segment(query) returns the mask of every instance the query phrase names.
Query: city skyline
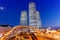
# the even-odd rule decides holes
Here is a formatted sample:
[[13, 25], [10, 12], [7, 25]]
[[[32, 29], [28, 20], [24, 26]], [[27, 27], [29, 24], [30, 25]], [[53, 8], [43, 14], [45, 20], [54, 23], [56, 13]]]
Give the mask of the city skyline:
[[18, 1], [14, 0], [0, 0], [0, 24], [7, 24], [15, 26], [20, 24], [19, 20], [20, 22], [20, 15], [22, 10], [24, 10], [28, 11], [27, 7], [28, 9], [28, 3], [31, 2], [35, 2], [36, 4], [37, 12], [39, 9], [39, 11], [41, 15], [40, 14], [42, 23], [43, 26], [54, 26], [52, 27], [56, 26], [60, 26], [60, 1], [58, 0], [16, 0]]
[[35, 28], [41, 28], [42, 26], [41, 22], [40, 13], [38, 10], [37, 12], [36, 5], [34, 2], [30, 2], [29, 4], [28, 11], [29, 16], [28, 14], [27, 16], [27, 11], [26, 10], [22, 11], [21, 10], [20, 21], [20, 25], [23, 26], [31, 26]]

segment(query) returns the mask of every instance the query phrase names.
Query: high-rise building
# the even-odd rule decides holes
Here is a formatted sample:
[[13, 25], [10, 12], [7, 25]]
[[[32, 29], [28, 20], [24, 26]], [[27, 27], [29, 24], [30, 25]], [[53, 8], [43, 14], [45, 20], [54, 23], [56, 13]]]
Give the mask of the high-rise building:
[[40, 15], [39, 11], [36, 11], [36, 16], [37, 24], [37, 28], [38, 28], [42, 27], [41, 22]]
[[[27, 26], [29, 24], [29, 26], [35, 27], [34, 28], [40, 28], [40, 27], [43, 27], [41, 26], [41, 19], [40, 19], [40, 14], [39, 14], [39, 11], [36, 11], [36, 6], [34, 2], [31, 2], [29, 3], [29, 17], [28, 18], [29, 18], [29, 21], [28, 21], [28, 19], [27, 19], [27, 12], [26, 11], [21, 11], [21, 19], [20, 19], [20, 25], [22, 25], [22, 26]], [[29, 23], [28, 23], [29, 22]]]
[[20, 24], [22, 26], [27, 26], [27, 12], [25, 11], [21, 11], [21, 13]]
[[29, 3], [29, 26], [31, 26], [37, 28], [37, 24], [36, 17], [36, 7], [34, 2], [30, 2], [32, 3]]

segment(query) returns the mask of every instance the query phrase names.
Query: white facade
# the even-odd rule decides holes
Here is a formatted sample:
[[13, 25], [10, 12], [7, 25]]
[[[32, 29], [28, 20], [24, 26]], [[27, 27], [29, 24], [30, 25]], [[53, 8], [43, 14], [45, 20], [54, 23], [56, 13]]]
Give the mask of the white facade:
[[37, 25], [38, 28], [42, 27], [41, 22], [40, 15], [39, 11], [36, 11], [36, 15]]
[[[34, 28], [40, 28], [40, 27], [43, 27], [41, 26], [41, 19], [40, 19], [40, 14], [39, 14], [39, 11], [36, 11], [36, 6], [34, 2], [31, 2], [29, 3], [29, 17], [28, 18], [29, 18], [29, 21], [28, 21], [28, 19], [27, 19], [27, 12], [26, 11], [23, 11], [21, 13], [20, 25], [25, 26], [27, 25], [27, 22], [29, 24], [29, 26], [35, 27]], [[28, 22], [29, 22], [29, 23]]]
[[27, 26], [27, 12], [25, 11], [21, 11], [21, 13], [20, 24], [22, 26]]
[[36, 6], [34, 2], [30, 2], [32, 3], [29, 3], [29, 26], [35, 27], [36, 28], [40, 28], [41, 26], [41, 22], [40, 15], [38, 11], [36, 11]]
[[34, 2], [30, 2], [32, 3], [29, 3], [29, 26], [31, 26], [37, 28], [37, 24], [36, 17], [36, 7]]

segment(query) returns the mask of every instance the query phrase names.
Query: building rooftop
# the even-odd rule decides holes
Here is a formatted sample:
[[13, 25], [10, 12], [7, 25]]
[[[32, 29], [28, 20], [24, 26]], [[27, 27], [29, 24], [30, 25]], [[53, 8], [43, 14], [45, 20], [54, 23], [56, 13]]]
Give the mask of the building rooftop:
[[7, 25], [0, 25], [0, 27], [14, 27], [10, 25], [5, 24]]

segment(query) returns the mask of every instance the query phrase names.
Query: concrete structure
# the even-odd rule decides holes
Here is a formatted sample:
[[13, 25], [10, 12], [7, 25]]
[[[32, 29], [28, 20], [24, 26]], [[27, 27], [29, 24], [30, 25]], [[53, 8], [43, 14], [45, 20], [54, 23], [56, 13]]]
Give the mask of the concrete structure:
[[36, 15], [37, 25], [38, 28], [42, 27], [41, 22], [40, 15], [39, 11], [36, 11]]
[[27, 26], [29, 23], [29, 26], [31, 26], [35, 28], [39, 28], [43, 26], [41, 26], [41, 21], [39, 11], [36, 11], [36, 6], [34, 2], [30, 2], [29, 5], [29, 16], [28, 14], [29, 18], [28, 16], [29, 20], [28, 22], [27, 16], [27, 12], [25, 11], [21, 11], [21, 12], [20, 25], [23, 26]]
[[31, 26], [37, 28], [37, 24], [36, 17], [36, 7], [34, 2], [30, 2], [32, 3], [29, 3], [29, 26]]
[[34, 28], [38, 28], [43, 27], [41, 25], [41, 21], [39, 11], [36, 11], [36, 6], [34, 2], [30, 2], [32, 3], [29, 3], [29, 26], [36, 27]]
[[27, 12], [25, 11], [21, 11], [21, 13], [20, 24], [22, 26], [27, 26]]

